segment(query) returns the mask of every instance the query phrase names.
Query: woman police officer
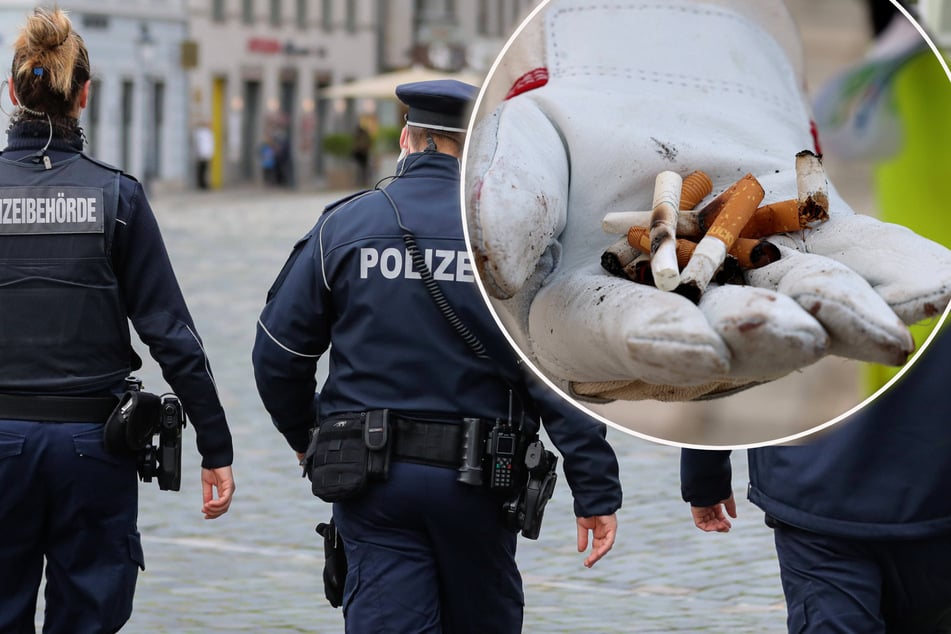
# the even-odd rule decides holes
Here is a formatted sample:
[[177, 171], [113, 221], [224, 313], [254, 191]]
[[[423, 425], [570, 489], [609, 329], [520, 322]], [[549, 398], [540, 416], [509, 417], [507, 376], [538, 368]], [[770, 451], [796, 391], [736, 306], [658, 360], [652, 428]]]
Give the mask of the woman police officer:
[[63, 11], [38, 8], [29, 16], [15, 43], [9, 91], [16, 109], [0, 164], [0, 429], [0, 632], [33, 632], [36, 599], [46, 558], [46, 632], [113, 632], [119, 630], [131, 615], [137, 568], [144, 565], [137, 524], [136, 455], [114, 455], [103, 449], [103, 426], [129, 373], [139, 362], [130, 346], [129, 319], [159, 365], [196, 429], [198, 448], [202, 456], [203, 514], [213, 519], [228, 511], [234, 489], [231, 436], [202, 345], [174, 275], [160, 232], [141, 185], [134, 179], [83, 154], [83, 133], [77, 120], [88, 99], [90, 68], [86, 46]]

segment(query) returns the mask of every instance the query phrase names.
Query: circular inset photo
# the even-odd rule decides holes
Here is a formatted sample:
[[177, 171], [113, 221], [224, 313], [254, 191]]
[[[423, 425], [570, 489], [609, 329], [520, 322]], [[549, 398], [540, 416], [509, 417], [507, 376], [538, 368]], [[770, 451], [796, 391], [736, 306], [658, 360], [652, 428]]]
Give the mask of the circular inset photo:
[[512, 343], [539, 374], [584, 409], [633, 434], [683, 446], [736, 447], [790, 441], [833, 424], [872, 399], [921, 352], [951, 298], [951, 229], [939, 223], [948, 195], [933, 183], [951, 168], [951, 158], [931, 127], [945, 127], [951, 95], [947, 69], [922, 27], [910, 19], [869, 48], [840, 46], [825, 33], [804, 33], [782, 2], [607, 3], [582, 0], [551, 0], [536, 8], [506, 45], [484, 83], [472, 119], [463, 160], [463, 211], [469, 249], [487, 302]]

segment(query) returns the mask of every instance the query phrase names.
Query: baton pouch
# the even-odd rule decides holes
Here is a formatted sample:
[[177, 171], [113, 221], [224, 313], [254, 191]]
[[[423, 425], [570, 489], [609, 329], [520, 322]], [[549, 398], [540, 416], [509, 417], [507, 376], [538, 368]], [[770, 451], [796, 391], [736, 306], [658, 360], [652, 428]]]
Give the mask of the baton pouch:
[[391, 452], [389, 410], [382, 409], [352, 414], [343, 414], [329, 417], [319, 422], [313, 433], [304, 458], [305, 473], [311, 480], [313, 494], [326, 502], [334, 502], [352, 498], [361, 494], [370, 480], [387, 480]]
[[122, 396], [118, 404], [104, 424], [103, 435], [105, 450], [115, 454], [126, 454], [135, 453], [145, 448], [157, 430], [161, 417], [161, 399], [158, 395], [136, 390], [128, 390]]
[[347, 573], [347, 560], [343, 542], [337, 530], [333, 518], [327, 523], [319, 523], [316, 527], [316, 532], [323, 538], [324, 560], [323, 577], [325, 596], [333, 608], [340, 607], [343, 602], [344, 590]]

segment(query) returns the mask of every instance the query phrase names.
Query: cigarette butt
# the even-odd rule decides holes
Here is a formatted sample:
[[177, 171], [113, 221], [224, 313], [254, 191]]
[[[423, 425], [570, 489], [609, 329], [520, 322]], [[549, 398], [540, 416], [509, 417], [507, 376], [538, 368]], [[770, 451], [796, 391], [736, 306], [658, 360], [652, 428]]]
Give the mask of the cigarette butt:
[[740, 268], [745, 269], [753, 269], [765, 266], [780, 259], [781, 254], [777, 246], [763, 239], [749, 239], [741, 237], [737, 239], [728, 254], [735, 257]]
[[624, 267], [640, 255], [628, 242], [626, 238], [622, 237], [610, 246], [602, 253], [601, 260], [601, 266], [610, 273], [616, 275], [624, 275]]
[[701, 294], [724, 261], [728, 249], [732, 247], [738, 236], [757, 208], [765, 195], [763, 188], [751, 174], [747, 174], [717, 198], [722, 200], [715, 220], [699, 243], [681, 275], [681, 282], [689, 287], [695, 287]]
[[703, 238], [711, 237], [721, 240], [728, 250], [750, 219], [765, 195], [763, 188], [751, 174], [747, 174], [728, 189], [725, 193], [725, 202]]
[[796, 155], [796, 166], [798, 197], [800, 213], [808, 222], [828, 220], [829, 201], [828, 196], [828, 180], [820, 157], [809, 150], [803, 150]]
[[703, 199], [712, 192], [712, 181], [708, 175], [700, 170], [696, 170], [683, 179], [679, 209], [682, 210], [693, 210], [699, 203]]
[[758, 208], [740, 233], [740, 237], [747, 238], [759, 238], [781, 233], [797, 231], [807, 226], [807, 221], [800, 213], [799, 201], [790, 199], [763, 206]]
[[676, 250], [676, 235], [678, 211], [683, 180], [678, 173], [671, 171], [662, 171], [655, 180], [650, 227], [650, 243], [651, 267], [656, 287], [666, 291], [673, 290], [679, 284], [680, 270], [677, 263]]
[[625, 276], [632, 281], [650, 286], [654, 286], [653, 276], [651, 271], [649, 255], [644, 254], [640, 254], [637, 258], [625, 266], [623, 271]]
[[736, 257], [730, 254], [728, 254], [720, 268], [714, 276], [714, 281], [719, 285], [732, 284], [745, 285], [746, 281], [743, 275], [743, 270]]
[[[633, 226], [640, 226], [649, 227], [653, 211], [622, 211], [606, 213], [602, 220], [602, 228], [605, 233], [623, 235]], [[701, 217], [698, 212], [690, 211], [681, 211], [678, 215], [676, 235], [680, 237], [694, 238], [699, 239], [703, 234], [705, 230], [699, 223]]]
[[[628, 232], [627, 242], [630, 246], [645, 254], [650, 254], [651, 241], [649, 235], [649, 228], [641, 226], [631, 226]], [[688, 261], [697, 244], [685, 239], [676, 239], [676, 255], [679, 269], [682, 269]]]

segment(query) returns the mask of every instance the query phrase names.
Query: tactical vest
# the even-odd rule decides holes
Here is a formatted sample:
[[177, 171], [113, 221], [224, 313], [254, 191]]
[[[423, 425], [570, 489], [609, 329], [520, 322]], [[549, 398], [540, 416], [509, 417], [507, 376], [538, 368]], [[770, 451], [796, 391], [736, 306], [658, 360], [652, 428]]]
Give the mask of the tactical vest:
[[0, 156], [0, 393], [70, 394], [100, 392], [116, 385], [130, 370], [130, 336], [127, 316], [110, 258], [119, 198], [120, 172], [79, 154], [46, 168], [31, 161], [14, 162]]

